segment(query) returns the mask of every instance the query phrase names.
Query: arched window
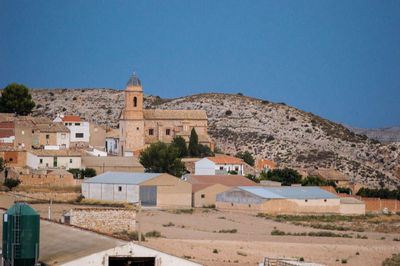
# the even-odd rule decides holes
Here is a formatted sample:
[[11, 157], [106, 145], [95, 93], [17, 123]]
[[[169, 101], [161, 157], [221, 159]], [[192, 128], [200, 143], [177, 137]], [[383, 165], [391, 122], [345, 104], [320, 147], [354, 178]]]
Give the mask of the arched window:
[[133, 106], [136, 107], [137, 107], [137, 97], [134, 97], [133, 100]]

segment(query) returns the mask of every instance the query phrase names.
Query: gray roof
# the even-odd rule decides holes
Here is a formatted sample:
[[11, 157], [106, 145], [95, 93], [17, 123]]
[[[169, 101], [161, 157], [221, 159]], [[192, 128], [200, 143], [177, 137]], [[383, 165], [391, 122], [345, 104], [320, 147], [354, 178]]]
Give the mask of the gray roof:
[[107, 172], [102, 174], [101, 174], [92, 178], [90, 178], [83, 182], [84, 183], [91, 183], [112, 184], [139, 184], [146, 181], [158, 176], [162, 175], [162, 173], [149, 173], [127, 172]]
[[304, 199], [339, 198], [338, 196], [334, 194], [324, 190], [318, 187], [237, 187], [240, 189], [255, 195], [262, 198], [269, 199]]
[[135, 74], [134, 72], [133, 74], [129, 79], [127, 83], [127, 86], [141, 86], [141, 83], [139, 79]]

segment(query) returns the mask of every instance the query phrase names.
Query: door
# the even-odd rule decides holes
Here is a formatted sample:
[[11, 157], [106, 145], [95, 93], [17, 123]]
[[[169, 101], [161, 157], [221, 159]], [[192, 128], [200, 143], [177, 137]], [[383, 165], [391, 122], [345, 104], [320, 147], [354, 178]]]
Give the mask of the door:
[[144, 206], [156, 206], [157, 202], [157, 187], [155, 186], [140, 186], [140, 196], [141, 204]]
[[56, 168], [57, 166], [57, 157], [53, 157], [53, 167]]

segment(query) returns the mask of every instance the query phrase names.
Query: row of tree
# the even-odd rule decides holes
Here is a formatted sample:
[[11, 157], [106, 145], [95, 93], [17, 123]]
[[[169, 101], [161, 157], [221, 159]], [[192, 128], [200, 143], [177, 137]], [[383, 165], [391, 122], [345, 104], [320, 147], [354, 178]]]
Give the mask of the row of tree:
[[198, 143], [198, 136], [194, 128], [193, 128], [191, 132], [188, 148], [184, 138], [180, 136], [174, 138], [172, 143], [168, 144], [160, 141], [152, 144], [141, 153], [139, 159], [146, 172], [163, 173], [167, 173], [179, 177], [186, 173], [185, 166], [181, 159], [188, 156], [193, 157], [198, 157], [215, 156], [209, 147]]
[[394, 190], [384, 189], [377, 189], [361, 188], [357, 193], [356, 195], [363, 197], [371, 197], [383, 199], [395, 199], [400, 200], [400, 190], [399, 188]]

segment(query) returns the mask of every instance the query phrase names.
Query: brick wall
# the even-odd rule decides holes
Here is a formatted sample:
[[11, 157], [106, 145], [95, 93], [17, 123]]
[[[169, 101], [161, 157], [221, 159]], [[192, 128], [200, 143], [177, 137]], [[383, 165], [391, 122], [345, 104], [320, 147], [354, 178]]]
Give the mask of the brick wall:
[[136, 210], [123, 209], [115, 208], [98, 208], [80, 209], [71, 209], [69, 213], [70, 217], [70, 224], [75, 225], [87, 228], [98, 231], [107, 233], [111, 233], [124, 230], [131, 231], [135, 230], [136, 226]]
[[388, 210], [388, 211], [395, 212], [400, 211], [400, 201], [395, 199], [390, 199], [370, 198], [363, 198], [359, 196], [350, 195], [342, 193], [339, 194], [340, 197], [350, 197], [355, 198], [364, 202], [365, 204], [365, 210], [368, 211], [381, 211], [385, 208], [389, 209]]

